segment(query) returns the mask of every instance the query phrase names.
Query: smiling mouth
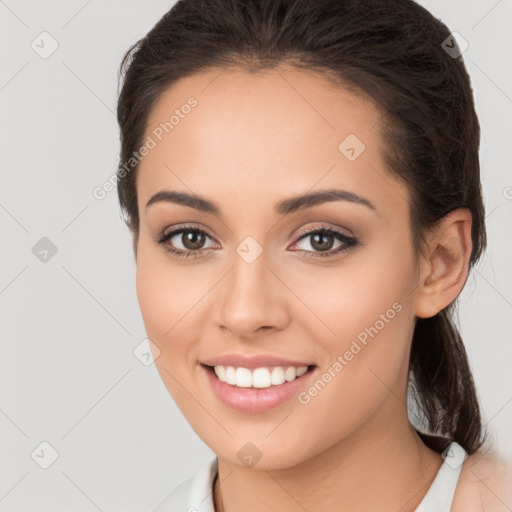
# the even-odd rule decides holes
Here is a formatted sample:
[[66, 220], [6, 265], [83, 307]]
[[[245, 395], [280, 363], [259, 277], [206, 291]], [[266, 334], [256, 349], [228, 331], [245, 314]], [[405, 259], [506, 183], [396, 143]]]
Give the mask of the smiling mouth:
[[237, 388], [249, 388], [254, 389], [273, 388], [299, 379], [303, 376], [313, 371], [318, 366], [312, 365], [296, 367], [292, 366], [276, 366], [262, 367], [250, 369], [240, 366], [232, 366], [218, 365], [212, 366], [201, 363], [202, 366], [215, 376], [221, 382]]

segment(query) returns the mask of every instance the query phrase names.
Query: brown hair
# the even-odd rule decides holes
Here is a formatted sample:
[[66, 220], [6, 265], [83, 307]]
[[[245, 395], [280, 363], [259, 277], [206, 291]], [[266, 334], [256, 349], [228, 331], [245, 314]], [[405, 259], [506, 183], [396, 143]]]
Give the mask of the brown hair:
[[[283, 63], [323, 73], [337, 84], [370, 96], [382, 108], [381, 133], [385, 143], [383, 156], [389, 171], [405, 182], [409, 190], [412, 242], [417, 255], [424, 254], [426, 233], [445, 215], [458, 208], [468, 208], [472, 215], [472, 250], [469, 267], [476, 263], [486, 246], [485, 220], [479, 173], [479, 148], [480, 132], [469, 77], [448, 27], [412, 0], [179, 0], [144, 37], [128, 50], [121, 64], [118, 78], [123, 80], [117, 111], [121, 137], [120, 166], [118, 170], [118, 195], [125, 221], [133, 234], [135, 252], [139, 227], [136, 182], [137, 165], [128, 173], [119, 171], [141, 144], [150, 110], [161, 95], [178, 80], [207, 69], [236, 66], [251, 72], [274, 68]], [[428, 446], [440, 453], [451, 440], [457, 441], [470, 455], [486, 440], [477, 395], [463, 342], [453, 319], [455, 301], [432, 318], [417, 319], [412, 342], [410, 361], [410, 382], [414, 399], [422, 420], [416, 431]]]

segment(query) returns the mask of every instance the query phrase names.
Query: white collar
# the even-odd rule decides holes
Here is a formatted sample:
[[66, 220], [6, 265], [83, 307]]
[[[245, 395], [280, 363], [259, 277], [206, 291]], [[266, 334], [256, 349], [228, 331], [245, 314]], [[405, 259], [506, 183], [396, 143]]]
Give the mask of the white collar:
[[[193, 475], [179, 486], [151, 512], [215, 512], [213, 498], [213, 483], [218, 473], [218, 460], [217, 456], [199, 467]], [[419, 505], [414, 512], [449, 512], [463, 463], [467, 454], [463, 448], [456, 442], [452, 442], [443, 453], [445, 459], [428, 491]]]

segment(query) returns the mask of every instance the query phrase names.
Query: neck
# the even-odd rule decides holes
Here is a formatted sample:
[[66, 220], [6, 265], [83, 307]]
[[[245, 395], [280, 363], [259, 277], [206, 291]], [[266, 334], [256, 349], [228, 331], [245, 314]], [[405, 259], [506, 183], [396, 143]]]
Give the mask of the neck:
[[[415, 510], [425, 495], [442, 463], [442, 456], [425, 446], [409, 422], [407, 412], [402, 404], [398, 406], [401, 412], [397, 414], [396, 402], [386, 413], [385, 406], [373, 419], [336, 445], [290, 468], [266, 471], [242, 468], [218, 458], [218, 476], [214, 485], [214, 503], [216, 512], [233, 512], [239, 510], [250, 512], [265, 510], [269, 512], [284, 512], [332, 510], [357, 512], [370, 510], [410, 512]], [[389, 398], [399, 403], [394, 395]]]

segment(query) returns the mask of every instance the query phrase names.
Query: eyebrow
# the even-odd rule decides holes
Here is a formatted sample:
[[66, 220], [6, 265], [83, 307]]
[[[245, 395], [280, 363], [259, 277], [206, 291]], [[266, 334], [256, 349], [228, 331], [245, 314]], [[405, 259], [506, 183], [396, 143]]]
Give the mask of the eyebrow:
[[[369, 200], [349, 191], [338, 189], [327, 189], [300, 195], [280, 201], [275, 205], [276, 213], [284, 215], [290, 214], [302, 209], [308, 208], [328, 202], [342, 200], [357, 204], [363, 205], [377, 212], [376, 208]], [[219, 215], [221, 210], [217, 204], [205, 198], [195, 194], [189, 194], [185, 192], [166, 190], [162, 190], [152, 196], [146, 204], [146, 208], [158, 202], [169, 202], [186, 206], [207, 213]]]

